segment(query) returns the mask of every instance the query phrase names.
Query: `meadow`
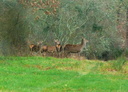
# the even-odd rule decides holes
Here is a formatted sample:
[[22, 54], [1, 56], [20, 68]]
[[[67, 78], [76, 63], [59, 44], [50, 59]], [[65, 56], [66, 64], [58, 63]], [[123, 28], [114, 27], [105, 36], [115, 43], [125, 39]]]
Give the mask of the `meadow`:
[[40, 57], [34, 56], [36, 57], [0, 57], [0, 92], [128, 92], [128, 63], [126, 59], [122, 58], [120, 58], [116, 60], [106, 62], [97, 60], [79, 60], [67, 58], [59, 59], [60, 58], [46, 57]]

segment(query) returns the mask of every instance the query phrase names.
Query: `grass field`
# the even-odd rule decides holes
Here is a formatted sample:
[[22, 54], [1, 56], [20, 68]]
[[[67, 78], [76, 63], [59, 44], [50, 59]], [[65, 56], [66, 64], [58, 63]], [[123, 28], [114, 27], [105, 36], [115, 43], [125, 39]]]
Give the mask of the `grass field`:
[[60, 59], [49, 57], [0, 57], [0, 92], [128, 92], [128, 62], [125, 63], [119, 70], [112, 66], [115, 64], [116, 65], [117, 63], [108, 62], [104, 62], [96, 60], [80, 60], [82, 61], [72, 59], [64, 58], [65, 59]]

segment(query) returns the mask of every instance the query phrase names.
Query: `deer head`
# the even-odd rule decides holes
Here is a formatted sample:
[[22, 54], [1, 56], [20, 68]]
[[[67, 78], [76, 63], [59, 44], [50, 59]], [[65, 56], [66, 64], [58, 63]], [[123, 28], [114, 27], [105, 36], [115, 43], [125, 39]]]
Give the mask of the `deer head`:
[[82, 37], [81, 45], [85, 46], [87, 42], [90, 42], [88, 40]]
[[30, 51], [38, 52], [40, 50], [42, 43], [42, 41], [38, 41], [40, 42], [37, 42], [37, 44], [30, 44], [30, 41], [29, 44]]
[[38, 42], [37, 43], [38, 46], [42, 45], [43, 41], [40, 41]]
[[62, 47], [60, 43], [60, 41], [56, 40], [54, 40], [57, 52], [60, 52]]

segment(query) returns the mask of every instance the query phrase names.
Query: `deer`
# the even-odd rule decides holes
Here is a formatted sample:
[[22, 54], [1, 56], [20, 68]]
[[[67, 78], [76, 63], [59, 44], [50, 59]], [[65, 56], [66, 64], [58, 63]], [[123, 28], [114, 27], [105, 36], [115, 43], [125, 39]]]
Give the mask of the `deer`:
[[59, 41], [58, 40], [54, 40], [55, 44], [55, 46], [42, 46], [40, 52], [42, 53], [46, 52], [47, 53], [52, 53], [52, 55], [53, 57], [55, 52], [59, 53], [60, 52], [62, 47]]
[[31, 44], [30, 43], [29, 48], [32, 54], [33, 51], [34, 52], [38, 52], [40, 50], [42, 43], [42, 41], [38, 42], [36, 43], [38, 44]]
[[73, 44], [66, 44], [64, 47], [64, 53], [68, 55], [68, 54], [73, 53], [78, 53], [79, 57], [81, 55], [79, 54], [83, 51], [84, 47], [85, 49], [86, 43], [89, 41], [84, 38], [82, 38], [81, 44], [75, 44], [77, 45]]

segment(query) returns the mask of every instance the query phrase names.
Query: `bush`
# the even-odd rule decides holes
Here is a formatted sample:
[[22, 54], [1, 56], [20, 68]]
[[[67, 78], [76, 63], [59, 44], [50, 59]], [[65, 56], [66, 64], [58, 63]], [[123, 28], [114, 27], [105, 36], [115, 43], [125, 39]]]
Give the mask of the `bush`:
[[127, 62], [126, 58], [122, 56], [123, 57], [119, 57], [118, 59], [111, 62], [112, 64], [112, 68], [118, 71], [120, 71], [125, 63]]
[[55, 15], [46, 15], [43, 10], [37, 10], [36, 12], [32, 11], [34, 7], [21, 7], [24, 5], [19, 4], [17, 1], [13, 0], [2, 0], [0, 4], [0, 12], [1, 17], [0, 22], [0, 29], [1, 27], [0, 34], [0, 49], [3, 51], [2, 54], [5, 53], [4, 55], [10, 54], [11, 55], [13, 54], [18, 55], [16, 54], [22, 51], [24, 54], [24, 50], [26, 50], [26, 43], [28, 39], [31, 43], [35, 43], [39, 41], [43, 41], [43, 44], [50, 45], [54, 45], [53, 40], [54, 39], [59, 39], [61, 43], [65, 45], [65, 44], [69, 43], [72, 44], [76, 44], [80, 43], [81, 39], [81, 37], [85, 37], [89, 42], [87, 45], [86, 49], [84, 52], [88, 58], [96, 58], [100, 59], [105, 58], [105, 60], [107, 60], [112, 57], [113, 58], [119, 57], [122, 52], [120, 49], [121, 39], [116, 28], [117, 27], [116, 20], [116, 3], [111, 0], [107, 1], [106, 5], [106, 1], [102, 2], [99, 1], [101, 0], [77, 0], [73, 1], [67, 0], [60, 0], [60, 6], [57, 11]]

